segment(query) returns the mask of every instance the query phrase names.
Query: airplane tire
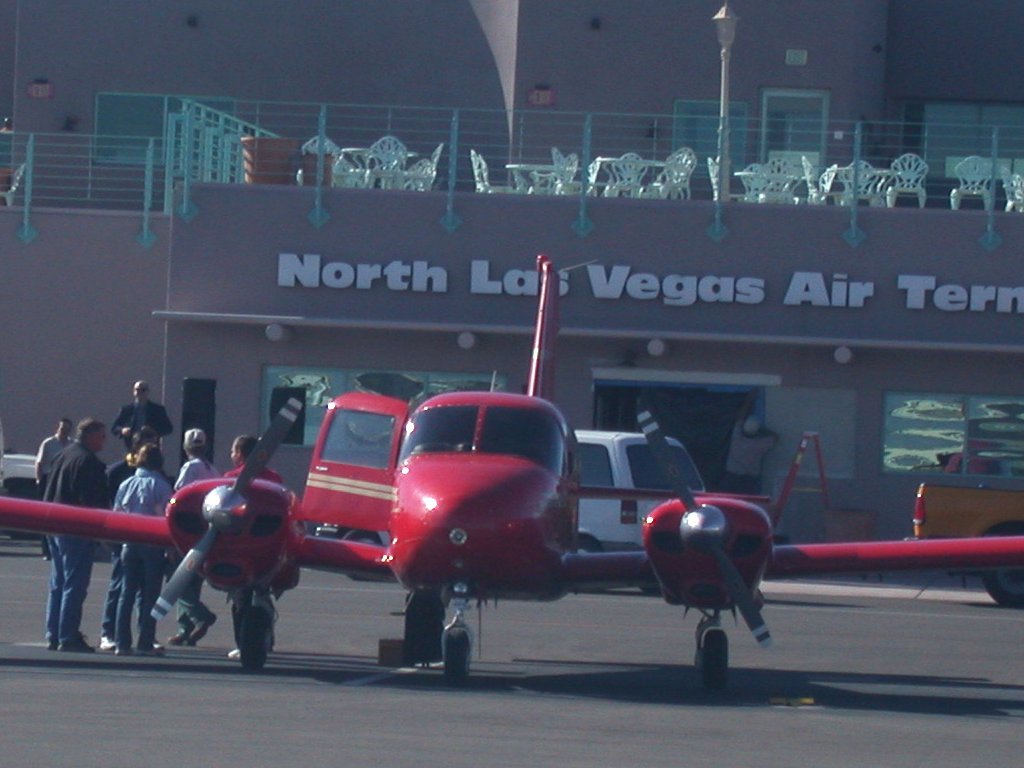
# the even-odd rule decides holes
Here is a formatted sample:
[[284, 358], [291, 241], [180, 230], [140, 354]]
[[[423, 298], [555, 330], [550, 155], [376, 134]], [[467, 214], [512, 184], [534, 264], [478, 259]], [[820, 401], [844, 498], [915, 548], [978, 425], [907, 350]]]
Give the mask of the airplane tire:
[[250, 671], [260, 670], [264, 667], [273, 637], [273, 620], [269, 613], [264, 608], [257, 606], [250, 606], [245, 609], [241, 622], [240, 641], [241, 663], [243, 668]]
[[999, 606], [1014, 608], [1024, 608], [1024, 569], [1000, 569], [984, 573], [982, 577], [983, 585], [988, 593]]
[[699, 652], [699, 664], [703, 687], [707, 690], [712, 691], [722, 690], [726, 687], [728, 672], [728, 639], [726, 634], [722, 629], [708, 629], [703, 635], [701, 648]]
[[470, 639], [468, 631], [463, 627], [453, 627], [446, 632], [444, 638], [444, 671], [445, 681], [450, 685], [462, 685], [468, 676], [470, 660]]

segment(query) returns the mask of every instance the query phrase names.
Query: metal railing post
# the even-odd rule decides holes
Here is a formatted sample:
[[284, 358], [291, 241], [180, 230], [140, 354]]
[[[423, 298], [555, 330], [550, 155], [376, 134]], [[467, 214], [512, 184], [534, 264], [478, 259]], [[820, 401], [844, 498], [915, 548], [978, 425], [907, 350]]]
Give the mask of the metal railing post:
[[28, 244], [37, 237], [38, 231], [31, 225], [31, 201], [33, 188], [34, 166], [34, 148], [35, 138], [34, 134], [29, 134], [26, 147], [25, 166], [25, 172], [23, 178], [24, 193], [23, 216], [23, 222], [17, 233], [22, 242]]
[[[714, 200], [714, 218], [712, 223], [706, 231], [709, 237], [716, 242], [722, 241], [729, 232], [722, 219], [723, 200], [728, 200], [730, 188], [730, 180], [721, 167], [721, 162], [724, 148], [728, 142], [727, 134], [726, 113], [719, 115], [718, 138], [717, 150], [718, 154], [715, 169], [717, 176], [717, 193]], [[716, 181], [712, 180], [713, 189]]]
[[[318, 119], [317, 140], [317, 161], [314, 181], [315, 195], [314, 209], [309, 213], [308, 218], [315, 227], [319, 228], [330, 219], [330, 215], [323, 207], [323, 183], [325, 179], [326, 129], [326, 105], [321, 105]], [[307, 183], [304, 177], [303, 182]]]
[[991, 150], [991, 170], [990, 193], [985, 203], [987, 218], [986, 231], [979, 241], [986, 250], [993, 251], [1001, 244], [1002, 239], [995, 229], [995, 203], [998, 173], [999, 127], [995, 126], [992, 131]]
[[589, 190], [589, 165], [591, 161], [592, 125], [592, 113], [587, 113], [584, 120], [579, 173], [581, 177], [580, 182], [580, 188], [579, 211], [577, 219], [570, 225], [580, 238], [587, 236], [594, 228], [593, 222], [587, 217], [587, 209]]
[[148, 142], [146, 154], [145, 177], [143, 199], [142, 230], [136, 240], [145, 248], [150, 248], [157, 238], [150, 228], [150, 219], [153, 196], [154, 162], [154, 139], [150, 138]]
[[183, 170], [182, 191], [182, 201], [178, 212], [182, 219], [188, 222], [194, 218], [198, 209], [191, 200], [191, 189], [192, 157], [195, 150], [193, 146], [193, 114], [191, 109], [186, 111], [184, 117], [182, 143], [182, 166]]
[[440, 220], [441, 225], [450, 233], [454, 232], [461, 224], [463, 220], [454, 212], [454, 196], [456, 185], [456, 179], [458, 163], [458, 142], [460, 122], [460, 112], [456, 108], [453, 112], [450, 126], [448, 172], [448, 183], [446, 207], [445, 215]]
[[842, 238], [852, 247], [858, 247], [866, 238], [866, 234], [858, 226], [860, 166], [859, 166], [862, 155], [862, 123], [858, 122], [855, 127], [851, 181], [852, 187], [850, 221], [850, 228], [842, 234]]

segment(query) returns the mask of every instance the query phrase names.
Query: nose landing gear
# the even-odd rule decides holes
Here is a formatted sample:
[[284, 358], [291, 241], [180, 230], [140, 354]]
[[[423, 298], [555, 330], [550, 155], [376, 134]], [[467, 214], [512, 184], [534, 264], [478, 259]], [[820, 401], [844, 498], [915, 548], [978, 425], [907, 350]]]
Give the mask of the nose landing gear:
[[720, 613], [716, 611], [712, 614], [705, 614], [698, 625], [696, 632], [696, 641], [695, 666], [701, 674], [702, 684], [706, 690], [721, 690], [725, 688], [728, 675], [728, 638], [721, 626]]
[[469, 628], [465, 621], [465, 612], [468, 608], [468, 600], [465, 596], [453, 598], [451, 603], [454, 610], [454, 615], [451, 621], [445, 626], [442, 636], [442, 645], [445, 681], [450, 685], [460, 685], [464, 683], [469, 673], [472, 645], [472, 640]]
[[269, 651], [273, 648], [276, 613], [272, 597], [268, 591], [247, 589], [232, 598], [232, 612], [242, 667], [251, 671], [262, 669], [266, 662]]

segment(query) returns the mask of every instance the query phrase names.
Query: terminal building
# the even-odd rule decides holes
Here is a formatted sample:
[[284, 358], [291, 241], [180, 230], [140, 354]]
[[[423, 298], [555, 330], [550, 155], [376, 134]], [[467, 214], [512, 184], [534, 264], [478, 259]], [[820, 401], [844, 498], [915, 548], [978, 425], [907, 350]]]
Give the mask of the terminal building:
[[[635, 430], [637, 396], [652, 390], [667, 428], [689, 446], [710, 488], [729, 489], [729, 449], [748, 414], [778, 437], [758, 468], [761, 491], [777, 498], [805, 432], [816, 436], [787, 504], [780, 531], [796, 540], [909, 536], [915, 489], [922, 480], [1024, 488], [1024, 327], [1024, 182], [1024, 84], [1004, 71], [1018, 55], [1024, 8], [994, 0], [729, 0], [724, 23], [736, 16], [734, 40], [721, 39], [721, 0], [433, 0], [250, 2], [243, 13], [223, 2], [67, 4], [53, 0], [0, 0], [0, 114], [11, 117], [0, 136], [0, 309], [0, 406], [8, 447], [31, 453], [60, 416], [112, 418], [142, 378], [175, 421], [174, 442], [191, 425], [210, 430], [222, 470], [233, 435], [263, 430], [281, 397], [297, 391], [306, 402], [304, 425], [273, 463], [299, 494], [324, 404], [337, 393], [362, 388], [410, 399], [452, 388], [523, 388], [536, 303], [535, 257], [542, 252], [563, 272], [556, 401], [576, 428]], [[103, 458], [115, 461], [121, 446], [111, 439]]]

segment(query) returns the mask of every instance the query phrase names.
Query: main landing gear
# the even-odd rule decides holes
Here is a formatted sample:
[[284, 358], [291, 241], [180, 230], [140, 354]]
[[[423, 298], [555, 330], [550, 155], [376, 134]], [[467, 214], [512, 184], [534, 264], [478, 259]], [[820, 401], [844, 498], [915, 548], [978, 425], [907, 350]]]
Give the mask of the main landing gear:
[[695, 666], [701, 674], [702, 684], [706, 690], [722, 690], [726, 686], [728, 674], [728, 638], [721, 626], [720, 613], [716, 611], [711, 614], [705, 614], [698, 625], [696, 632]]
[[472, 649], [472, 636], [464, 616], [469, 607], [469, 588], [457, 583], [451, 590], [450, 604], [453, 610], [453, 618], [445, 624], [445, 605], [441, 592], [434, 590], [423, 590], [410, 593], [406, 602], [403, 647], [403, 658], [405, 664], [428, 666], [437, 662], [443, 662], [445, 681], [452, 685], [460, 685], [468, 678]]

